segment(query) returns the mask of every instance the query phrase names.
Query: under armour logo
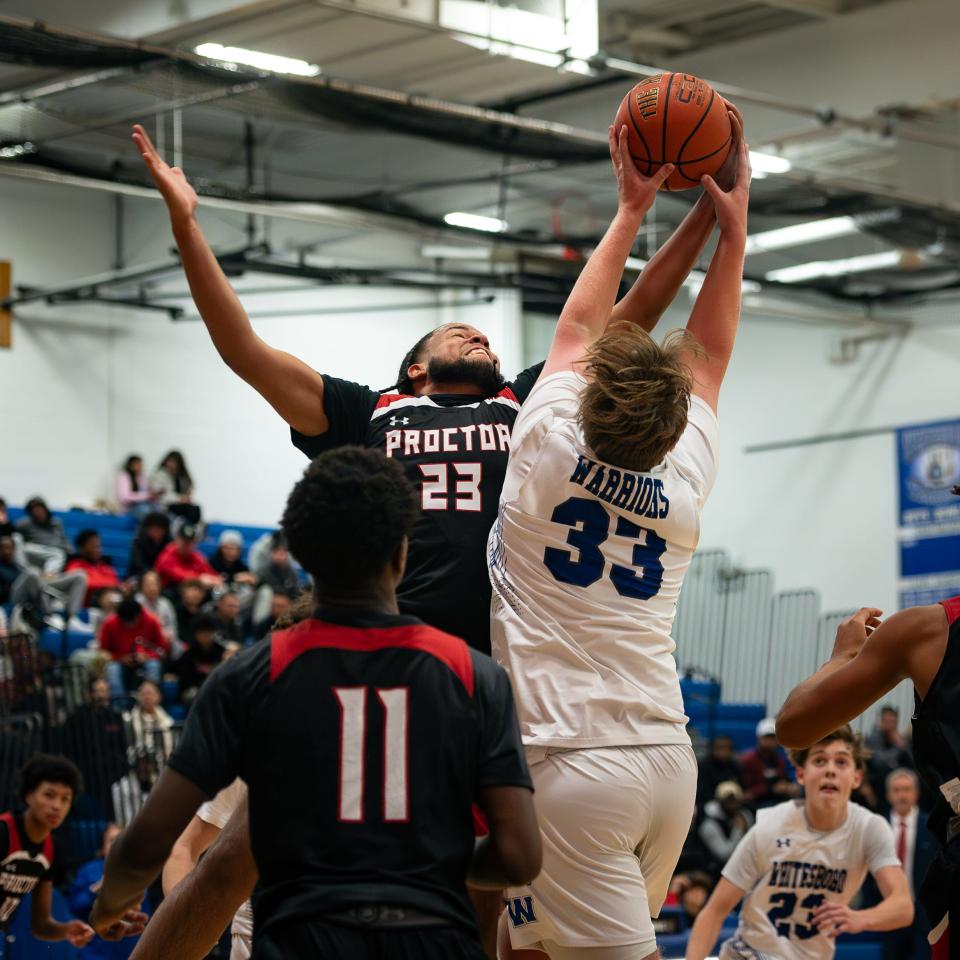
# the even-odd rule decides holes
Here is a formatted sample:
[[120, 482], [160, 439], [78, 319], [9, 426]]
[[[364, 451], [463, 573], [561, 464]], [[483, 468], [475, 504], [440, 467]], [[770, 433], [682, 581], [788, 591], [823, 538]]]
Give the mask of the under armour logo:
[[507, 902], [507, 909], [510, 920], [516, 928], [526, 923], [538, 922], [533, 909], [531, 896], [513, 898], [513, 899]]
[[404, 425], [408, 425], [410, 421], [409, 418], [392, 416], [389, 421], [391, 426]]
[[791, 838], [787, 837], [788, 838], [777, 838], [776, 843], [778, 848], [790, 847], [791, 842]]

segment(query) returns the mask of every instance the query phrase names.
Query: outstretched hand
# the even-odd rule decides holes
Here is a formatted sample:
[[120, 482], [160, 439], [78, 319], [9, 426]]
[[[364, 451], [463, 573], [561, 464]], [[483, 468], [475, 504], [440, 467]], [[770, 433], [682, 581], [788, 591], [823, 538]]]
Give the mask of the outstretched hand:
[[187, 221], [193, 217], [198, 204], [197, 194], [186, 179], [182, 170], [178, 167], [170, 167], [159, 154], [142, 125], [137, 124], [133, 127], [132, 138], [137, 147], [152, 178], [167, 205], [171, 220], [175, 224]]
[[[718, 225], [723, 233], [746, 236], [751, 171], [748, 145], [745, 141], [739, 114], [735, 109], [728, 109], [733, 133], [733, 144], [726, 161], [717, 173], [717, 178], [723, 182], [731, 182], [730, 188], [725, 189], [710, 175], [703, 175], [701, 182], [714, 203]], [[728, 165], [733, 167], [735, 171], [732, 181], [729, 181]]]
[[609, 129], [609, 148], [617, 182], [619, 209], [645, 215], [653, 204], [658, 190], [674, 170], [674, 164], [665, 164], [649, 177], [642, 175], [637, 168], [629, 149], [627, 126], [622, 123], [618, 130], [613, 125]]

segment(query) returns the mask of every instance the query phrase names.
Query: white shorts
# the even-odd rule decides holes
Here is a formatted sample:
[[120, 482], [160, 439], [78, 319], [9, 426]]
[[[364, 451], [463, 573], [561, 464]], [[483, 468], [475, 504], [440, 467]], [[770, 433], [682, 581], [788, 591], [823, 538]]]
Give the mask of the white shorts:
[[251, 903], [248, 899], [238, 910], [231, 924], [231, 950], [229, 960], [249, 960], [252, 954], [253, 916]]
[[696, 758], [690, 745], [673, 744], [579, 749], [529, 757], [543, 844], [543, 869], [532, 884], [507, 891], [508, 925], [513, 948], [534, 947], [541, 941], [552, 941], [560, 945], [589, 947], [637, 944], [650, 948], [639, 957], [654, 952], [656, 940], [651, 919], [659, 914], [693, 817], [697, 777]]

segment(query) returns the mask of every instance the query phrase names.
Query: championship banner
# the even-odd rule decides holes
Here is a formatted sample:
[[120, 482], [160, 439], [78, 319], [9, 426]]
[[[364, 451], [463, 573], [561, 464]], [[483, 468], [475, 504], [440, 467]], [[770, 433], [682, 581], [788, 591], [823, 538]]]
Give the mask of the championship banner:
[[960, 593], [960, 498], [951, 493], [952, 487], [960, 483], [960, 419], [900, 428], [896, 435], [899, 477], [900, 607], [930, 604]]

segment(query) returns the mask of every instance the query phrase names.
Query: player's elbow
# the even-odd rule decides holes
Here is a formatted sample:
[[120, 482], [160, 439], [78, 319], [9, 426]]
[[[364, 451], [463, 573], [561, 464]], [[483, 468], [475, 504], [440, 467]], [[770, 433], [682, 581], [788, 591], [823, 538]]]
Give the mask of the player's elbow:
[[786, 703], [776, 717], [776, 734], [778, 743], [786, 749], [801, 749], [809, 746], [814, 741], [809, 738], [803, 719], [796, 709]]

